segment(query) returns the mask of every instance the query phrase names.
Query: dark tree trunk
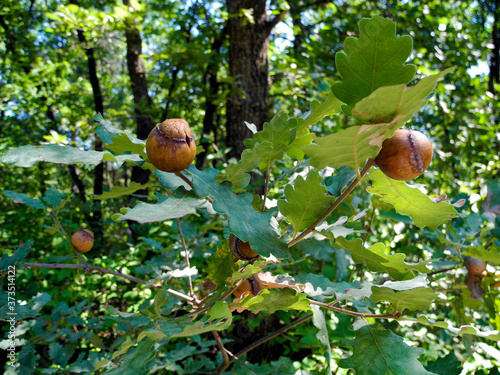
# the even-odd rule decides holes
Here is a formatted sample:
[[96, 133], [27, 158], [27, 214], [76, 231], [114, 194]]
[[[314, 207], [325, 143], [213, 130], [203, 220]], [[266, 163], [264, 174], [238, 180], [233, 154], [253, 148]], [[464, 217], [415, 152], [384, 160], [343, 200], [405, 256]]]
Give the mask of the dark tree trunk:
[[[227, 25], [229, 38], [229, 72], [235, 81], [233, 85], [233, 94], [227, 98], [226, 114], [227, 118], [226, 132], [226, 145], [231, 147], [228, 157], [239, 157], [244, 148], [243, 140], [252, 136], [251, 131], [245, 126], [245, 121], [256, 125], [258, 129], [262, 129], [263, 123], [268, 120], [269, 74], [269, 61], [268, 57], [269, 43], [269, 36], [273, 27], [281, 20], [285, 13], [281, 13], [270, 20], [267, 14], [266, 0], [227, 0], [226, 3], [229, 16]], [[252, 20], [248, 20], [245, 16], [238, 16], [244, 9], [252, 9]]]
[[[134, 110], [136, 117], [136, 133], [138, 138], [143, 140], [146, 139], [155, 124], [151, 112], [151, 107], [152, 101], [148, 93], [148, 88], [145, 70], [143, 60], [140, 56], [142, 53], [142, 39], [138, 29], [134, 25], [132, 20], [127, 21], [125, 33], [127, 49], [127, 63], [132, 92], [135, 105]], [[131, 181], [139, 183], [143, 185], [147, 183], [149, 179], [150, 171], [134, 166], [132, 170]], [[147, 189], [137, 190], [137, 194], [147, 195]], [[128, 0], [122, 1], [126, 6], [131, 7]]]

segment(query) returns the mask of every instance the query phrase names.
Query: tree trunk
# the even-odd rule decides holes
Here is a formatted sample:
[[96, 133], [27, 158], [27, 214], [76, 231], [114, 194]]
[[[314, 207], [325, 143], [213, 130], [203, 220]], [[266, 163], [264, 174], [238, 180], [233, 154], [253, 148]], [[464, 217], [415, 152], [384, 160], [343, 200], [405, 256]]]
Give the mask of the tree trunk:
[[[285, 11], [270, 20], [267, 14], [266, 0], [227, 0], [226, 4], [229, 17], [227, 25], [229, 38], [229, 73], [234, 79], [232, 94], [227, 98], [226, 111], [227, 120], [226, 131], [226, 146], [231, 147], [228, 157], [239, 157], [244, 148], [243, 140], [252, 136], [251, 131], [245, 126], [245, 121], [256, 125], [258, 129], [262, 129], [263, 123], [268, 120], [269, 74], [269, 61], [268, 57], [269, 43], [269, 36], [273, 27], [283, 18]], [[249, 19], [241, 14], [251, 14]]]
[[[125, 32], [127, 49], [127, 63], [134, 101], [135, 105], [134, 110], [136, 117], [136, 133], [138, 138], [143, 140], [146, 139], [155, 124], [151, 114], [151, 109], [152, 101], [148, 93], [148, 88], [143, 59], [139, 56], [142, 54], [142, 39], [138, 29], [134, 25], [133, 19], [126, 22], [126, 28]], [[131, 181], [139, 183], [143, 185], [147, 183], [149, 179], [150, 171], [134, 166], [132, 170]], [[137, 190], [137, 194], [147, 195], [147, 189]], [[131, 6], [129, 0], [124, 0], [123, 3], [129, 7]]]

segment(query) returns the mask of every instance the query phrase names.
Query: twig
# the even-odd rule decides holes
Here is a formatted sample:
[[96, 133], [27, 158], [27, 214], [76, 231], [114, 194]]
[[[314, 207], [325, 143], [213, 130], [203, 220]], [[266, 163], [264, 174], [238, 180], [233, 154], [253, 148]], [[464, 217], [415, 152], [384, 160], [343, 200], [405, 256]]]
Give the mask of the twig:
[[264, 212], [266, 207], [265, 204], [266, 204], [266, 200], [268, 195], [268, 191], [270, 179], [270, 166], [268, 166], [268, 168], [266, 172], [266, 178], [264, 194], [262, 207], [261, 211]]
[[457, 269], [463, 266], [462, 264], [457, 264], [457, 265], [450, 267], [437, 270], [427, 273], [427, 276], [431, 276], [440, 273], [442, 273], [456, 269]]
[[[69, 236], [64, 229], [59, 220], [57, 216], [53, 210], [50, 210], [50, 215], [53, 217], [61, 231], [62, 235], [64, 236], [75, 252], [77, 256], [84, 264], [88, 266], [89, 265], [88, 263], [82, 256], [73, 246], [71, 242], [71, 240]], [[83, 268], [86, 269], [88, 268]]]
[[303, 232], [298, 236], [290, 241], [288, 244], [289, 248], [301, 240], [314, 230], [316, 227], [318, 225], [329, 216], [332, 211], [344, 200], [363, 178], [370, 168], [375, 165], [373, 160], [369, 159], [366, 164], [362, 171], [358, 173], [357, 177], [351, 183], [347, 188], [321, 216]]
[[228, 365], [229, 366], [230, 363], [227, 352], [221, 340], [221, 338], [218, 332], [216, 331], [212, 331], [212, 334], [220, 351], [223, 358], [223, 363]]
[[[46, 264], [42, 263], [25, 263], [22, 265], [26, 267], [39, 268], [54, 268], [77, 269], [88, 269], [100, 272], [106, 274], [111, 274], [115, 276], [122, 277], [131, 281], [145, 285], [149, 284], [147, 281], [125, 274], [100, 267], [95, 266], [88, 264], [64, 264], [50, 263]], [[196, 303], [196, 299], [192, 297], [171, 289], [167, 289], [166, 292], [170, 294], [185, 300], [192, 303]], [[156, 288], [153, 284], [150, 286]]]
[[241, 357], [250, 351], [279, 335], [298, 325], [311, 318], [314, 314], [309, 314], [302, 317], [289, 324], [288, 325], [277, 330], [269, 335], [262, 338], [254, 342], [233, 356], [234, 359], [231, 359], [229, 364], [226, 366], [224, 363], [219, 366], [216, 373], [220, 373], [226, 369], [231, 364], [237, 359]]
[[[180, 223], [180, 219], [176, 218], [177, 225], [182, 244], [185, 252], [185, 256], [188, 269], [190, 268], [189, 252], [188, 251], [184, 237], [182, 231]], [[194, 293], [193, 288], [191, 276], [192, 275], [188, 274], [188, 279], [190, 294], [191, 297], [194, 297]]]
[[402, 315], [399, 311], [391, 314], [370, 314], [360, 313], [352, 311], [337, 307], [333, 305], [313, 300], [309, 300], [310, 304], [317, 305], [324, 308], [337, 312], [357, 317], [362, 318], [367, 318], [390, 319], [399, 319]]

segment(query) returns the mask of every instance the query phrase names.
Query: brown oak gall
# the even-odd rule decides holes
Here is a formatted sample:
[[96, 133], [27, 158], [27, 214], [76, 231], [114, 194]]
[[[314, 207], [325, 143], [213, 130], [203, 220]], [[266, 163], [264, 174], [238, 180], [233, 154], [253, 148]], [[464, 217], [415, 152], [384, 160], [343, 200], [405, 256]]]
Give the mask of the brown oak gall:
[[230, 249], [233, 254], [237, 259], [242, 260], [248, 261], [256, 259], [260, 256], [252, 250], [250, 246], [249, 242], [243, 242], [237, 237], [233, 234], [230, 234], [228, 241]]
[[396, 180], [411, 180], [421, 175], [431, 163], [433, 152], [432, 145], [430, 141], [423, 133], [408, 129], [398, 129], [391, 138], [384, 140], [382, 147], [378, 155], [374, 160], [377, 167], [387, 176]]
[[192, 162], [196, 155], [196, 145], [194, 141], [194, 137], [188, 124], [184, 119], [168, 119], [156, 126], [150, 133], [146, 142], [146, 151], [149, 159], [154, 166], [161, 171], [170, 172], [178, 172], [187, 168]]
[[486, 262], [482, 260], [471, 256], [467, 256], [465, 260], [465, 266], [468, 271], [469, 275], [474, 275], [476, 276], [483, 275], [483, 272], [486, 270], [487, 262]]
[[75, 249], [81, 253], [85, 253], [91, 250], [93, 246], [94, 242], [94, 236], [92, 231], [85, 229], [77, 232], [72, 235], [71, 240], [71, 244]]

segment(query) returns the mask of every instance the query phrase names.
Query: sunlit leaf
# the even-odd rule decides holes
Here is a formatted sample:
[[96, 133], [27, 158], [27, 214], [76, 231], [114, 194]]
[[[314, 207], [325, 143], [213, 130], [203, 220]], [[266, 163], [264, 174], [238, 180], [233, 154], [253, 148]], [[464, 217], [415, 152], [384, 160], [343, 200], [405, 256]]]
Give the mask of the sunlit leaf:
[[438, 203], [434, 202], [417, 188], [408, 186], [404, 181], [399, 181], [391, 179], [383, 174], [380, 170], [371, 170], [370, 175], [373, 185], [367, 188], [367, 192], [380, 196], [383, 201], [393, 205], [397, 213], [409, 216], [412, 218], [415, 225], [421, 228], [428, 227], [432, 230], [446, 222], [459, 216], [454, 206], [446, 202], [442, 201]]
[[326, 194], [326, 188], [321, 184], [322, 178], [316, 170], [310, 171], [305, 180], [302, 176], [298, 176], [293, 185], [287, 185], [284, 190], [285, 196], [285, 200], [278, 200], [278, 206], [279, 210], [293, 226], [296, 233], [309, 227], [312, 223], [318, 219], [333, 202], [335, 198]]
[[[364, 18], [359, 23], [359, 38], [349, 37], [344, 42], [344, 52], [337, 52], [335, 61], [338, 70], [342, 77], [342, 82], [335, 83], [331, 88], [337, 98], [348, 104], [350, 108], [356, 103], [379, 87], [409, 83], [416, 72], [416, 66], [404, 64], [412, 52], [412, 40], [410, 36], [396, 37], [396, 24], [391, 20], [377, 16], [371, 18]], [[350, 111], [345, 109], [346, 113]]]
[[109, 152], [105, 151], [104, 152], [91, 150], [86, 151], [73, 147], [50, 144], [36, 146], [30, 145], [22, 146], [8, 150], [0, 159], [0, 162], [26, 168], [31, 167], [37, 163], [42, 161], [60, 164], [73, 164], [80, 163], [97, 165], [103, 161], [111, 161], [116, 163], [120, 166], [125, 162], [130, 162], [137, 165], [142, 165], [145, 161], [138, 155], [134, 154], [118, 155], [114, 155]]
[[142, 223], [147, 223], [168, 220], [182, 217], [189, 214], [195, 213], [197, 208], [205, 204], [205, 200], [197, 198], [192, 192], [185, 191], [182, 187], [175, 191], [175, 194], [169, 197], [160, 196], [159, 202], [155, 204], [147, 203], [140, 203], [119, 217], [118, 220], [133, 220]]

